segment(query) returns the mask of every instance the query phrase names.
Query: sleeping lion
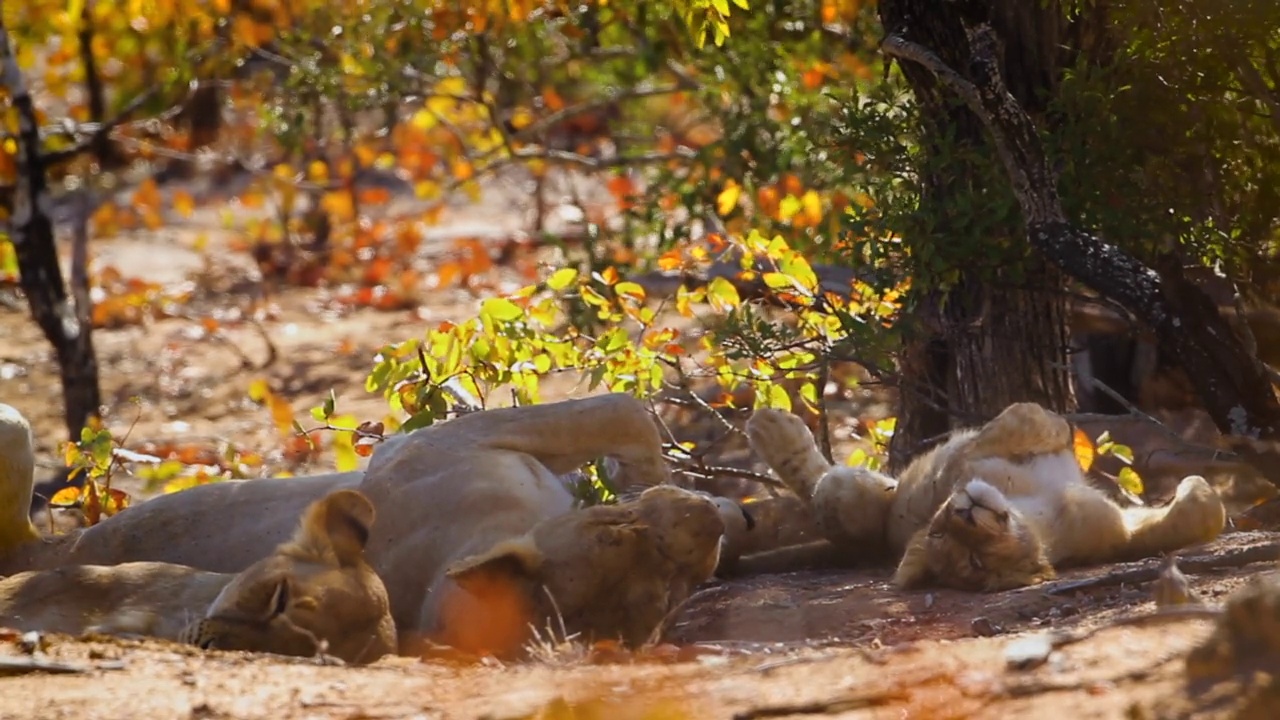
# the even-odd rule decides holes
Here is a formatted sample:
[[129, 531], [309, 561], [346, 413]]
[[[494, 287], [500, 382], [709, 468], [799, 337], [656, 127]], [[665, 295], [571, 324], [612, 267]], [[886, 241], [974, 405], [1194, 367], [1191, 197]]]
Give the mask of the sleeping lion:
[[[293, 522], [310, 502], [337, 489], [356, 489], [371, 501], [378, 518], [365, 547], [365, 557], [386, 586], [401, 653], [416, 654], [435, 644], [504, 657], [520, 654], [535, 629], [553, 628], [588, 638], [617, 638], [632, 644], [644, 642], [669, 612], [715, 571], [726, 531], [744, 526], [739, 507], [670, 485], [657, 427], [643, 404], [627, 394], [610, 394], [562, 402], [478, 412], [389, 439], [377, 448], [366, 471], [209, 484], [142, 502], [92, 527], [66, 535], [42, 538], [28, 521], [33, 461], [28, 424], [16, 410], [0, 405], [0, 574], [81, 564], [113, 565], [141, 561], [176, 563], [212, 572], [237, 573], [270, 554], [273, 548], [289, 539]], [[648, 488], [633, 501], [581, 509], [560, 477], [603, 455], [615, 460], [617, 486]], [[224, 604], [247, 597], [248, 591], [232, 583], [220, 599]]]
[[368, 663], [396, 650], [396, 635], [384, 586], [362, 556], [373, 520], [373, 507], [358, 491], [340, 489], [311, 504], [304, 514], [293, 538], [239, 574], [216, 573], [168, 563], [134, 562], [111, 566], [77, 565], [20, 573], [0, 580], [0, 627], [77, 634], [89, 632], [153, 636], [223, 650], [244, 650], [311, 657], [323, 651], [352, 663]]
[[756, 410], [746, 427], [752, 447], [794, 493], [809, 501], [821, 534], [843, 553], [870, 560], [887, 556], [898, 561], [894, 582], [901, 587], [941, 586], [973, 591], [995, 591], [1034, 584], [1055, 576], [1055, 568], [1121, 561], [1156, 555], [1214, 539], [1225, 526], [1226, 513], [1221, 499], [1202, 476], [1183, 478], [1171, 503], [1161, 508], [1137, 507], [1121, 508], [1087, 482], [1073, 453], [1072, 428], [1066, 419], [1032, 402], [1012, 404], [983, 427], [954, 432], [946, 442], [917, 457], [896, 479], [867, 469], [831, 465], [821, 456], [807, 427], [795, 414], [767, 409]]

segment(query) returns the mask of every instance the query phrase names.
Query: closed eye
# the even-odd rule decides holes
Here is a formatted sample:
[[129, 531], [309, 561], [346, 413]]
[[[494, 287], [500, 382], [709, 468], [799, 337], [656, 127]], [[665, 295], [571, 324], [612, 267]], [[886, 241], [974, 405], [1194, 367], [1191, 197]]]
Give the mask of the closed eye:
[[289, 605], [289, 583], [287, 579], [283, 579], [278, 583], [272, 597], [269, 605], [270, 609], [268, 617], [273, 618], [284, 614]]

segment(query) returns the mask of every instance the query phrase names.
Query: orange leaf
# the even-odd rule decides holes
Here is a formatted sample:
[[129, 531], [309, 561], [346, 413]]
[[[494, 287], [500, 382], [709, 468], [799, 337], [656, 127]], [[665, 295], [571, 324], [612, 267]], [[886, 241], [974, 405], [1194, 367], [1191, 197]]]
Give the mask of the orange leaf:
[[182, 217], [187, 218], [191, 216], [194, 209], [194, 200], [190, 193], [180, 190], [174, 192], [173, 201], [173, 207]]
[[1073, 450], [1078, 463], [1084, 472], [1088, 472], [1092, 465], [1095, 455], [1095, 450], [1094, 443], [1078, 426], [1073, 433]]
[[474, 175], [474, 169], [470, 162], [465, 159], [460, 158], [455, 160], [451, 166], [451, 171], [455, 179], [461, 181], [465, 181], [471, 179]]
[[620, 210], [627, 210], [634, 206], [635, 185], [631, 178], [625, 175], [617, 175], [610, 178], [607, 183], [607, 188], [617, 203]]
[[553, 87], [547, 86], [543, 91], [542, 98], [547, 108], [553, 112], [561, 110], [565, 107], [565, 101]]
[[49, 505], [56, 507], [73, 507], [77, 505], [81, 497], [81, 490], [79, 487], [71, 486], [58, 490], [49, 501]]

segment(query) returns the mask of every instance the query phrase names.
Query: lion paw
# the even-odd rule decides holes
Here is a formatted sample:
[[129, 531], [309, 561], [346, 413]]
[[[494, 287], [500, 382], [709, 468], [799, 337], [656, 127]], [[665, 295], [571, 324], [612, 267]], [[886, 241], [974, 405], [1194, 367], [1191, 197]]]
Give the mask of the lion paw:
[[818, 484], [812, 500], [814, 516], [824, 537], [832, 542], [852, 547], [877, 547], [883, 544], [890, 507], [898, 484], [893, 478], [861, 468], [839, 466], [830, 468]]
[[1226, 510], [1221, 498], [1204, 477], [1197, 475], [1185, 477], [1179, 484], [1168, 512], [1170, 522], [1176, 523], [1190, 532], [1194, 532], [1200, 542], [1206, 542], [1217, 537], [1226, 525]]
[[754, 412], [747, 424], [746, 431], [752, 448], [792, 491], [806, 500], [812, 497], [817, 482], [831, 466], [819, 452], [812, 433], [800, 418], [792, 413], [766, 408], [762, 408]]
[[1070, 423], [1063, 417], [1035, 403], [1016, 403], [1009, 406], [984, 426], [974, 438], [973, 447], [975, 454], [993, 456], [1017, 456], [1050, 454], [1069, 449], [1072, 444], [1072, 433]]

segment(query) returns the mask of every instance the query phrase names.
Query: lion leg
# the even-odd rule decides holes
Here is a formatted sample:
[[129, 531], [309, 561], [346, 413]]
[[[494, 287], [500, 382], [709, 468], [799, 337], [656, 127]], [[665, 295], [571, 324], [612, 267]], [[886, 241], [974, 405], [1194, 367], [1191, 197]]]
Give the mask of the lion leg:
[[831, 466], [818, 450], [814, 437], [802, 420], [792, 413], [768, 408], [762, 408], [755, 411], [747, 422], [746, 431], [752, 448], [792, 491], [805, 500], [811, 499], [819, 481]]
[[971, 457], [986, 456], [1016, 456], [1050, 454], [1072, 447], [1072, 428], [1067, 420], [1035, 403], [1013, 403], [982, 427], [969, 441]]
[[889, 507], [897, 487], [897, 481], [889, 476], [863, 468], [831, 465], [819, 452], [813, 435], [799, 417], [789, 412], [763, 408], [755, 411], [747, 424], [746, 430], [752, 447], [787, 486], [801, 498], [809, 501], [818, 528], [823, 537], [842, 548], [857, 547], [860, 554], [877, 554], [883, 550]]
[[858, 549], [860, 555], [876, 556], [884, 552], [886, 544], [886, 529], [891, 506], [897, 489], [897, 481], [886, 475], [861, 467], [836, 466], [831, 468], [821, 478], [814, 492], [811, 503], [812, 512], [822, 536], [842, 547]]
[[1128, 544], [1130, 534], [1123, 510], [1101, 492], [1090, 486], [1082, 484], [1066, 488], [1064, 499], [1054, 517], [1047, 518], [1051, 561], [1056, 566], [1088, 565], [1110, 561]]
[[532, 456], [557, 475], [567, 474], [587, 463], [608, 455], [619, 463], [619, 487], [659, 485], [671, 477], [663, 459], [661, 437], [656, 424], [644, 403], [629, 394], [614, 393], [586, 398], [536, 405], [496, 409], [464, 415], [440, 427], [442, 439], [446, 432], [468, 445], [520, 452]]
[[1172, 503], [1160, 508], [1135, 507], [1122, 510], [1129, 538], [1124, 555], [1133, 558], [1146, 557], [1174, 551], [1185, 547], [1215, 539], [1225, 527], [1226, 514], [1222, 499], [1203, 477], [1194, 475], [1181, 480]]

